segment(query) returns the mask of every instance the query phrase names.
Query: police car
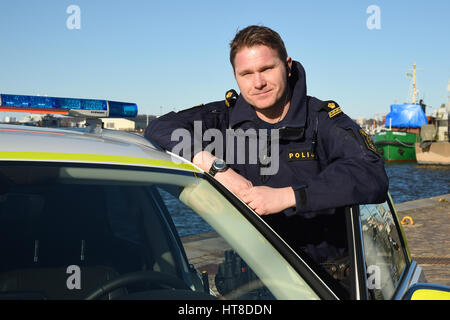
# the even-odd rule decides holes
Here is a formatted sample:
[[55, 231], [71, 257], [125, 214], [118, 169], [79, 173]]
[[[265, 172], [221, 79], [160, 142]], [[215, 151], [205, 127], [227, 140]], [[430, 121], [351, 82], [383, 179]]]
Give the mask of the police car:
[[138, 112], [135, 104], [97, 100], [1, 95], [0, 110], [84, 115], [89, 119], [87, 127], [82, 129], [47, 128], [0, 124], [0, 299], [302, 299], [407, 299], [449, 296], [448, 287], [426, 284], [421, 268], [411, 258], [391, 198], [387, 203], [342, 208], [348, 249], [341, 259], [318, 265], [299, 249], [281, 237], [259, 216], [211, 176], [186, 160], [159, 148], [140, 135], [103, 129], [97, 117], [134, 117]]

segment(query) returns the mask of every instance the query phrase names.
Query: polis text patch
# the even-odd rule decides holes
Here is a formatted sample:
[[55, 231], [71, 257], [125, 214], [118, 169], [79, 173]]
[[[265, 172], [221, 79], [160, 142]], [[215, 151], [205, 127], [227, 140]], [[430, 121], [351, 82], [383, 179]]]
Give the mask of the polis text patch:
[[289, 161], [297, 161], [308, 160], [312, 160], [316, 159], [316, 157], [314, 153], [310, 150], [291, 150], [287, 152], [288, 160]]

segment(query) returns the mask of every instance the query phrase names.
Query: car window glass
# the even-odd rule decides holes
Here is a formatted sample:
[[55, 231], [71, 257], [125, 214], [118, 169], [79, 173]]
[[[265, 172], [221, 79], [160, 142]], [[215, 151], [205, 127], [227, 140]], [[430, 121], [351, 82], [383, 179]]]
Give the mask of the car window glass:
[[352, 292], [351, 259], [349, 255], [348, 235], [346, 221], [346, 208], [342, 207], [338, 208], [303, 215], [299, 214], [289, 216], [283, 215], [270, 215], [262, 217], [285, 242], [301, 257], [305, 260], [308, 264], [332, 289], [340, 299], [348, 299], [352, 296]]
[[168, 185], [161, 185], [156, 188], [160, 195], [166, 207], [170, 214], [177, 229], [179, 236], [183, 238], [192, 235], [214, 232], [214, 229], [207, 223], [196, 213], [178, 199], [180, 192], [180, 188], [173, 189]]
[[386, 202], [381, 204], [361, 205], [360, 210], [364, 250], [367, 272], [367, 284], [370, 294], [373, 299], [390, 299], [394, 294], [406, 265], [406, 258], [399, 233], [394, 221], [389, 205]]
[[[210, 288], [216, 295], [229, 299], [271, 299], [295, 295], [314, 298], [313, 294], [302, 283], [298, 283], [297, 275], [293, 278], [293, 271], [290, 267], [281, 257], [254, 228], [218, 191], [214, 189], [203, 179], [199, 184], [192, 184], [185, 187], [178, 197], [165, 192], [163, 188], [159, 189], [170, 213], [174, 218], [177, 228], [181, 234], [181, 239], [190, 263], [200, 272], [207, 275]], [[199, 226], [197, 230], [186, 232], [186, 225], [176, 217], [181, 211], [185, 215], [200, 215], [202, 220], [196, 220]], [[292, 285], [297, 282], [297, 286]]]
[[[221, 289], [227, 298], [290, 299], [318, 299], [316, 294], [281, 255], [231, 203], [206, 180], [190, 173], [175, 170], [129, 169], [125, 166], [107, 167], [99, 165], [68, 165], [50, 164], [44, 165], [23, 163], [19, 165], [0, 164], [0, 178], [4, 182], [0, 195], [0, 297], [27, 297], [43, 299], [81, 299], [110, 280], [123, 279], [127, 275], [151, 271], [176, 278], [193, 291], [204, 292], [197, 280], [202, 276], [189, 267], [189, 263], [210, 274], [212, 291], [219, 294]], [[142, 292], [141, 298], [156, 297], [164, 287], [150, 281], [125, 284], [107, 293], [102, 298], [113, 299]], [[178, 231], [174, 230], [168, 211], [174, 215]], [[187, 250], [187, 261], [183, 249]], [[179, 242], [178, 233], [183, 237]], [[197, 240], [203, 241], [199, 247]]]
[[[244, 299], [275, 299], [271, 293], [261, 282], [257, 276], [247, 264], [215, 230], [197, 214], [175, 196], [164, 190], [165, 188], [162, 187], [158, 189], [165, 204], [175, 223], [189, 261], [204, 277], [207, 275], [210, 289], [218, 296], [230, 296], [237, 293], [237, 289], [245, 290], [239, 298]], [[255, 288], [250, 289], [251, 285]]]
[[138, 223], [138, 217], [139, 213], [131, 200], [126, 197], [126, 192], [119, 186], [104, 186], [105, 204], [110, 226], [113, 233], [116, 237], [126, 240], [136, 244], [141, 244], [143, 241], [139, 238]]
[[[144, 184], [140, 181], [120, 181], [127, 172], [97, 168], [89, 168], [28, 165], [26, 166], [0, 166], [0, 175], [8, 185], [0, 194], [0, 289], [0, 298], [17, 294], [28, 295], [40, 299], [81, 299], [107, 281], [131, 273], [145, 271], [163, 272], [182, 279], [183, 266], [181, 262], [181, 253], [177, 256], [165, 231], [168, 227], [164, 222], [147, 191], [149, 183]], [[113, 298], [150, 288], [141, 282], [124, 286], [106, 296]], [[116, 173], [116, 179], [102, 179], [103, 176], [114, 177]], [[132, 176], [137, 172], [129, 171], [127, 176]]]

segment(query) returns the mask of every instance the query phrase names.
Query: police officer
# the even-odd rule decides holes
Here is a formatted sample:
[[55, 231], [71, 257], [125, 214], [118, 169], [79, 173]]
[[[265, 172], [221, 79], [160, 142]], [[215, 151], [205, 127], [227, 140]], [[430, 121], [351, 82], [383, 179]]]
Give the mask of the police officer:
[[[194, 152], [184, 156], [215, 177], [269, 222], [274, 229], [294, 242], [298, 240], [303, 248], [309, 248], [309, 253], [319, 262], [338, 255], [342, 240], [330, 240], [329, 233], [336, 234], [344, 224], [334, 223], [336, 216], [336, 208], [356, 204], [385, 202], [388, 184], [383, 161], [377, 153], [371, 140], [357, 124], [344, 114], [335, 101], [323, 101], [307, 95], [305, 73], [302, 65], [288, 57], [283, 41], [275, 31], [263, 26], [249, 26], [238, 32], [230, 45], [230, 60], [240, 92], [239, 96], [229, 93], [225, 100], [213, 102], [176, 113], [171, 112], [151, 122], [145, 132], [146, 137], [168, 150], [172, 150], [180, 141], [172, 141], [172, 132], [176, 129], [186, 129], [194, 135], [190, 143]], [[266, 144], [257, 144], [259, 153], [265, 147], [272, 162], [268, 164], [260, 158], [255, 162], [248, 161], [250, 148], [246, 149], [246, 161], [236, 161], [243, 151], [235, 147], [227, 150], [227, 131], [250, 133], [244, 136], [249, 146], [252, 139], [261, 141], [263, 133], [272, 133], [278, 130], [278, 154], [270, 154], [272, 139], [265, 137]], [[195, 137], [195, 121], [200, 124], [203, 131], [213, 128], [222, 131], [224, 151], [220, 153], [223, 159], [216, 157], [217, 152], [204, 151], [207, 142]], [[314, 223], [315, 228], [304, 228], [306, 221], [325, 221], [326, 226]], [[275, 161], [277, 170], [273, 175], [263, 171]], [[295, 216], [304, 224], [291, 224]], [[291, 229], [293, 225], [306, 231], [302, 233]], [[201, 145], [203, 150], [194, 150], [196, 145]], [[234, 151], [232, 157], [228, 157], [230, 150]]]

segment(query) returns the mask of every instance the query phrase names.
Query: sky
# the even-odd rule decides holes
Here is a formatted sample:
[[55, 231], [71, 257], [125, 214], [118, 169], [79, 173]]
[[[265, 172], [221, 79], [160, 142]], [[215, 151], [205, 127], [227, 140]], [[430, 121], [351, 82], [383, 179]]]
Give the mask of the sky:
[[[0, 0], [0, 93], [102, 99], [137, 103], [140, 114], [157, 115], [223, 99], [227, 90], [233, 88], [239, 92], [229, 61], [229, 44], [238, 30], [253, 24], [265, 25], [277, 31], [284, 40], [289, 56], [302, 63], [306, 71], [308, 94], [323, 100], [335, 100], [346, 114], [355, 119], [361, 117], [372, 118], [389, 113], [390, 104], [412, 101], [411, 79], [406, 76], [416, 60], [418, 97], [428, 104], [427, 115], [448, 100], [447, 86], [450, 79], [450, 1], [446, 0], [293, 0], [277, 1], [257, 0], [199, 1], [113, 0], [38, 0]], [[0, 112], [0, 121], [6, 116], [23, 116]], [[76, 5], [79, 11], [67, 10]], [[374, 6], [380, 10], [368, 10]]]

